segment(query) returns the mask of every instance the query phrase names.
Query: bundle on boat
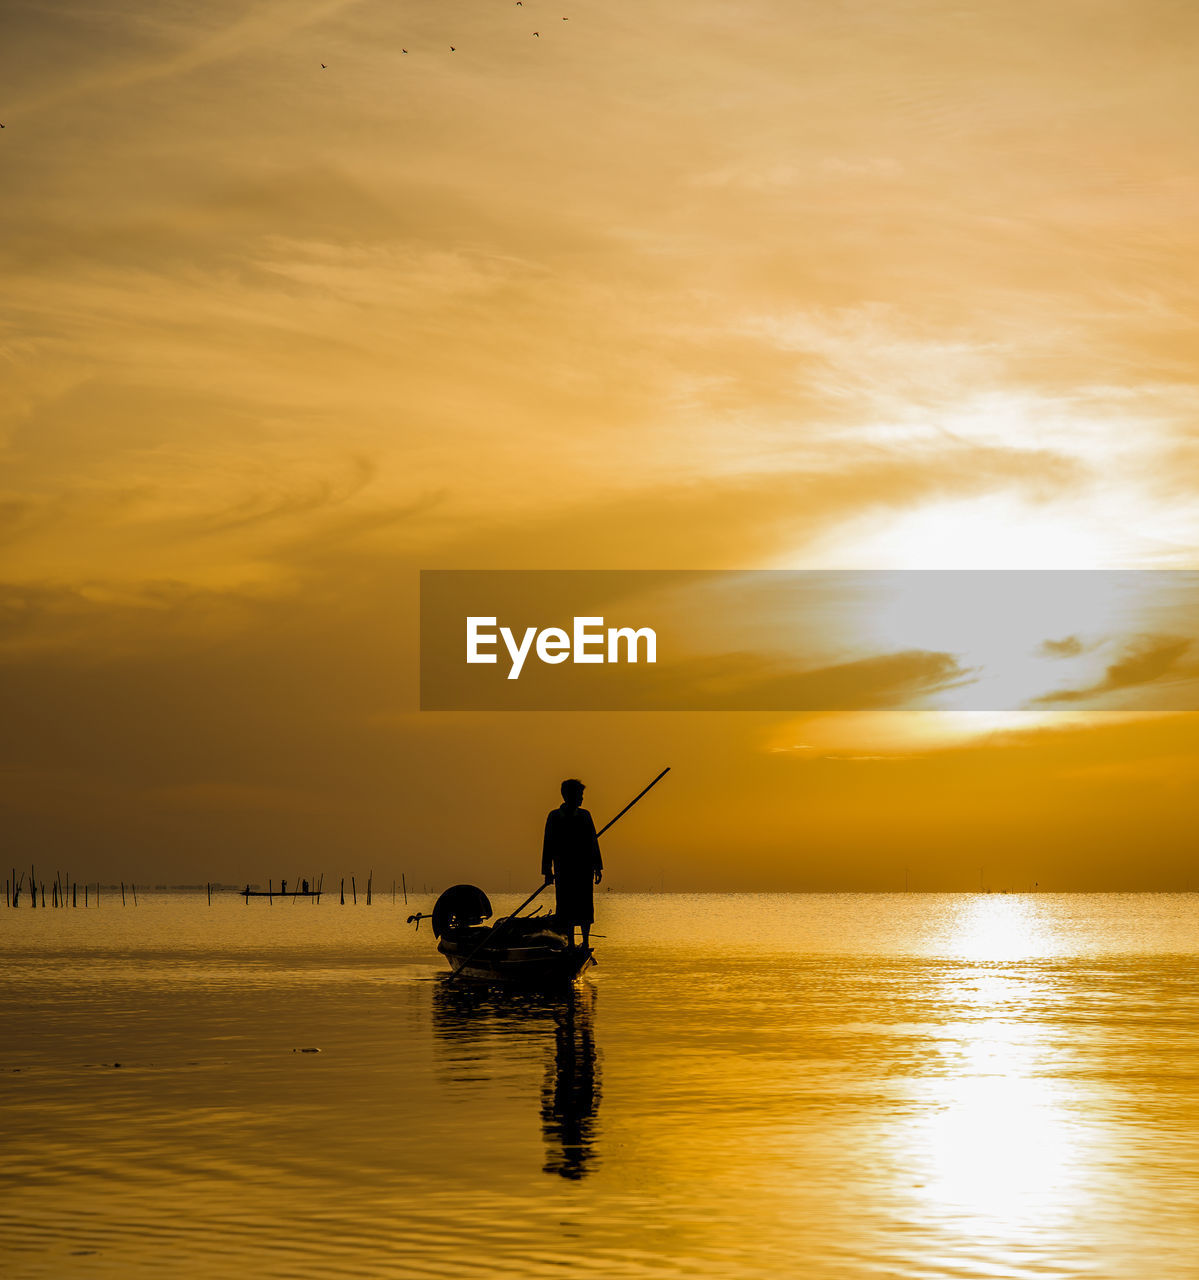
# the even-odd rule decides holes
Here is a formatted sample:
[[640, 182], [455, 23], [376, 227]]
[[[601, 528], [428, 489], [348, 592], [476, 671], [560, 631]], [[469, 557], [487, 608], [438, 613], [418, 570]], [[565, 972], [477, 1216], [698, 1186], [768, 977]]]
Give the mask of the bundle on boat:
[[[455, 885], [441, 893], [430, 916], [439, 951], [445, 956], [453, 972], [451, 976], [483, 983], [541, 988], [567, 985], [595, 962], [591, 949], [571, 946], [571, 927], [561, 925], [553, 914], [502, 917], [492, 925], [484, 923], [492, 918], [492, 907], [486, 894], [475, 885]], [[418, 914], [409, 920], [418, 922], [427, 917]]]

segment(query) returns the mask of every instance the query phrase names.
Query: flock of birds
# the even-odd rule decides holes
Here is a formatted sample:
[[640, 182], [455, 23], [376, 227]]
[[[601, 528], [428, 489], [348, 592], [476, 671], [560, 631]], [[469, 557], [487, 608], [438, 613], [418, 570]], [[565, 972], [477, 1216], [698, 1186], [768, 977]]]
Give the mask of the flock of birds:
[[[523, 7], [523, 0], [515, 0], [515, 7]], [[540, 38], [540, 31], [533, 31], [531, 36]], [[456, 46], [451, 44], [449, 47], [449, 52], [456, 52]], [[409, 49], [401, 47], [401, 53], [405, 55], [409, 53]], [[322, 70], [327, 69], [327, 64], [322, 62], [320, 65]], [[569, 17], [562, 17], [561, 21], [565, 22], [570, 20]]]
[[[523, 7], [523, 0], [515, 0], [515, 7]], [[540, 31], [533, 31], [531, 36], [540, 38]], [[450, 44], [449, 51], [456, 52], [456, 46]], [[327, 64], [321, 62], [320, 66], [322, 70], [327, 69]], [[401, 53], [406, 55], [409, 52], [407, 48], [402, 48]], [[0, 121], [0, 130], [5, 128], [4, 123]], [[568, 17], [564, 17], [560, 20], [564, 22], [569, 21]]]

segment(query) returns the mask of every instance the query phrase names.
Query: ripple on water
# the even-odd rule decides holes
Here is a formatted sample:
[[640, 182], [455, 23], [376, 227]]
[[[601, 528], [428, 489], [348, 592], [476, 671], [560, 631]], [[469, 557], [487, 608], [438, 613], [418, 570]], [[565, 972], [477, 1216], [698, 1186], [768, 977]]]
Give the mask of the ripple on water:
[[1096, 1277], [1139, 1280], [1151, 1255], [1155, 1280], [1190, 1278], [1199, 1247], [1192, 1192], [1199, 1172], [1199, 991], [1192, 977], [1199, 940], [1199, 901], [1189, 896], [1014, 898], [899, 896], [603, 898], [605, 947], [594, 980], [570, 999], [510, 998], [445, 986], [430, 938], [404, 930], [399, 907], [252, 909], [239, 902], [205, 906], [201, 897], [71, 919], [20, 919], [0, 936], [0, 1118], [5, 1136], [0, 1195], [6, 1278], [165, 1275], [188, 1277], [747, 1277]]

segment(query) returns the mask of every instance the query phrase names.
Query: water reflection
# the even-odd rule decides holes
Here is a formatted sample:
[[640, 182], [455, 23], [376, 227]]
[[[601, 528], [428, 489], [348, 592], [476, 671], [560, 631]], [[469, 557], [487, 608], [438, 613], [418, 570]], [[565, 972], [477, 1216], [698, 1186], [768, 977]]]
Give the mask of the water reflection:
[[[0, 1211], [4, 1280], [269, 1277], [303, 1280], [565, 1280], [792, 1280], [1147, 1280], [1197, 1280], [1199, 896], [886, 895], [632, 900], [612, 894], [603, 972], [567, 1001], [445, 988], [427, 930], [400, 935], [400, 964], [383, 947], [404, 908], [258, 913], [240, 901], [210, 911], [201, 902], [85, 912], [10, 912], [0, 919]], [[302, 1231], [286, 1205], [309, 1206]]]
[[598, 1129], [596, 1117], [601, 1094], [598, 1052], [594, 1032], [597, 991], [585, 982], [561, 994], [506, 992], [438, 981], [433, 993], [433, 1027], [436, 1038], [450, 1049], [441, 1072], [445, 1078], [473, 1088], [484, 1088], [497, 1082], [507, 1050], [515, 1049], [524, 1061], [526, 1045], [531, 1041], [541, 1047], [546, 1064], [540, 1099], [541, 1128], [546, 1148], [544, 1172], [570, 1180], [580, 1180], [593, 1170], [598, 1160]]
[[915, 1213], [939, 1224], [947, 1254], [967, 1257], [984, 1242], [990, 1258], [1003, 1258], [1011, 1268], [1074, 1265], [1080, 1260], [1062, 1255], [1064, 1225], [1089, 1212], [1091, 1166], [1097, 1156], [1075, 1114], [1079, 1101], [1068, 1077], [1072, 1046], [1061, 1035], [1058, 1009], [1064, 998], [1060, 966], [1054, 959], [1063, 949], [1050, 924], [1030, 898], [987, 897], [960, 903], [945, 950], [951, 959], [927, 994], [939, 1014], [926, 1071], [916, 1087], [921, 1105], [906, 1126], [904, 1167], [910, 1170]]
[[542, 1126], [547, 1149], [546, 1171], [573, 1180], [582, 1179], [596, 1159], [596, 1116], [600, 1095], [594, 1032], [595, 988], [588, 985], [572, 991], [555, 1012], [555, 1054], [552, 1066], [548, 1066], [542, 1097]]

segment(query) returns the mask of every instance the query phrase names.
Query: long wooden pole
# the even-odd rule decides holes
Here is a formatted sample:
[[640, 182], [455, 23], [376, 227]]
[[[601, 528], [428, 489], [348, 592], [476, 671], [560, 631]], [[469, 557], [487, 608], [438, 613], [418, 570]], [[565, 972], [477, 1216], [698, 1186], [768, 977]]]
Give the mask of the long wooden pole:
[[630, 809], [670, 771], [670, 767], [667, 767], [613, 818], [597, 833], [597, 838], [605, 832]]
[[[495, 925], [474, 949], [468, 954], [459, 967], [448, 975], [447, 982], [453, 982], [466, 966], [482, 949], [493, 941], [497, 933], [509, 924], [548, 887], [550, 881], [545, 881], [513, 912]], [[631, 801], [596, 833], [597, 839], [612, 826], [642, 798], [671, 770], [667, 767]]]

